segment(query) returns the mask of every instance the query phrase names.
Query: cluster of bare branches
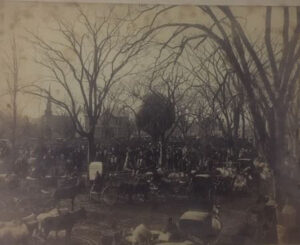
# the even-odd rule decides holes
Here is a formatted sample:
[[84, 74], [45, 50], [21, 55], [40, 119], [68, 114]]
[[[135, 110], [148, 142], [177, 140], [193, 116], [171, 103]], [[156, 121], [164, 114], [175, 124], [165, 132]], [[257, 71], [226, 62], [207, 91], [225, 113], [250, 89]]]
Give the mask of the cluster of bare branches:
[[286, 118], [294, 96], [295, 86], [300, 73], [299, 61], [300, 49], [299, 45], [300, 19], [300, 12], [299, 8], [293, 8], [296, 13], [296, 23], [291, 32], [290, 19], [292, 18], [290, 13], [292, 10], [287, 7], [283, 8], [282, 20], [283, 26], [281, 30], [281, 40], [276, 42], [276, 45], [272, 40], [272, 7], [267, 7], [265, 14], [265, 29], [264, 38], [259, 46], [249, 37], [240, 21], [229, 7], [219, 7], [214, 9], [206, 6], [198, 6], [199, 10], [211, 21], [211, 25], [199, 23], [152, 23], [152, 27], [145, 34], [144, 38], [159, 30], [166, 28], [174, 28], [173, 33], [161, 48], [162, 53], [166, 48], [173, 41], [178, 44], [172, 47], [180, 57], [186, 45], [191, 45], [195, 52], [199, 52], [199, 45], [204, 44], [207, 40], [211, 40], [217, 46], [224, 56], [228, 65], [236, 75], [245, 92], [249, 111], [255, 126], [255, 131], [261, 151], [260, 151], [274, 166], [282, 163], [286, 148], [281, 146], [285, 140], [285, 136], [287, 129]]
[[[284, 177], [289, 171], [281, 171], [289, 167], [284, 164], [289, 153], [288, 135], [291, 125], [288, 119], [292, 110], [295, 110], [296, 93], [299, 81], [300, 69], [300, 7], [283, 7], [281, 16], [282, 26], [273, 26], [274, 16], [272, 7], [265, 7], [265, 20], [263, 38], [258, 40], [251, 38], [240, 18], [233, 11], [230, 7], [224, 6], [213, 8], [205, 6], [198, 6], [199, 12], [207, 18], [208, 23], [172, 22], [165, 23], [159, 17], [163, 11], [169, 11], [165, 6], [157, 10], [152, 22], [142, 38], [145, 40], [154, 33], [166, 29], [173, 30], [169, 37], [162, 42], [159, 57], [166, 57], [171, 48], [175, 54], [174, 62], [178, 62], [188, 47], [201, 56], [201, 46], [207, 47], [208, 42], [214, 43], [219, 53], [218, 57], [222, 58], [221, 62], [225, 64], [225, 71], [216, 70], [219, 66], [215, 63], [218, 59], [208, 59], [214, 62], [208, 62], [208, 67], [204, 67], [205, 79], [201, 76], [195, 76], [206, 85], [202, 93], [209, 99], [209, 93], [216, 91], [213, 102], [222, 113], [227, 125], [227, 131], [238, 121], [237, 116], [245, 102], [253, 127], [256, 140], [256, 145], [260, 155], [272, 166], [276, 181], [276, 198], [282, 202], [282, 197], [288, 194], [282, 190], [283, 182], [288, 179]], [[238, 98], [231, 101], [232, 119], [227, 113], [229, 108], [227, 99]], [[209, 81], [213, 74], [214, 88]], [[226, 85], [223, 80], [232, 81]], [[189, 68], [192, 72], [197, 74], [193, 68]], [[204, 71], [201, 66], [201, 73]], [[236, 96], [232, 91], [237, 92]], [[294, 165], [295, 161], [289, 164]]]
[[206, 101], [209, 108], [211, 117], [217, 122], [223, 136], [225, 136], [230, 142], [240, 137], [245, 138], [245, 128], [247, 109], [244, 96], [244, 90], [239, 81], [235, 73], [227, 63], [223, 55], [218, 48], [213, 44], [210, 45], [212, 51], [207, 51], [207, 46], [198, 53], [193, 53], [191, 47], [186, 49], [189, 51], [188, 58], [188, 63], [185, 67], [187, 71], [194, 75], [196, 79], [195, 89], [200, 96]]
[[[97, 121], [104, 111], [107, 111], [111, 101], [113, 88], [120, 84], [125, 77], [132, 73], [134, 66], [131, 62], [142, 50], [146, 43], [141, 41], [133, 44], [133, 40], [137, 39], [138, 30], [128, 34], [123, 27], [129, 24], [126, 19], [114, 17], [113, 9], [105, 16], [93, 19], [86, 13], [78, 7], [78, 21], [74, 23], [69, 23], [60, 19], [56, 19], [57, 25], [57, 31], [62, 41], [48, 41], [31, 32], [32, 42], [39, 49], [41, 56], [36, 62], [48, 70], [51, 76], [47, 82], [64, 91], [63, 99], [56, 95], [51, 94], [47, 88], [40, 84], [35, 86], [29, 93], [45, 98], [50, 98], [51, 102], [65, 110], [71, 119], [77, 132], [82, 136], [88, 138], [90, 147], [89, 146], [91, 160], [95, 155], [94, 142], [94, 137]], [[83, 113], [85, 120], [85, 124], [81, 119]]]
[[13, 34], [11, 41], [10, 49], [8, 52], [4, 52], [4, 56], [1, 60], [3, 64], [3, 74], [5, 78], [6, 86], [1, 96], [8, 98], [8, 103], [6, 103], [6, 109], [8, 109], [8, 113], [3, 114], [7, 114], [2, 120], [6, 122], [10, 129], [10, 133], [9, 137], [11, 141], [13, 149], [17, 148], [16, 147], [19, 128], [19, 122], [21, 118], [22, 111], [25, 107], [20, 106], [19, 100], [20, 96], [29, 85], [29, 83], [21, 79], [20, 72], [20, 54], [16, 40], [15, 36]]
[[[50, 76], [46, 85], [41, 83], [32, 87], [30, 93], [43, 98], [49, 98], [53, 103], [66, 112], [71, 119], [78, 134], [89, 139], [91, 159], [94, 154], [94, 136], [98, 120], [105, 111], [114, 111], [116, 107], [129, 111], [134, 115], [147, 93], [158, 91], [169, 99], [176, 111], [176, 120], [168, 133], [167, 138], [178, 129], [184, 138], [194, 123], [215, 122], [224, 136], [233, 139], [245, 136], [246, 125], [253, 127], [259, 152], [274, 168], [275, 172], [279, 174], [287, 151], [287, 134], [297, 129], [296, 120], [287, 120], [292, 115], [298, 115], [296, 94], [300, 72], [300, 8], [282, 7], [282, 27], [277, 27], [275, 39], [273, 32], [273, 19], [272, 7], [266, 7], [263, 38], [253, 39], [248, 34], [243, 20], [229, 7], [219, 7], [195, 6], [199, 13], [206, 18], [205, 22], [166, 22], [160, 17], [178, 6], [146, 6], [139, 9], [137, 14], [132, 15], [133, 8], [128, 8], [128, 13], [122, 17], [115, 13], [113, 8], [103, 16], [92, 16], [78, 7], [78, 16], [73, 23], [56, 18], [56, 40], [46, 40], [34, 33], [30, 33], [31, 41], [39, 50], [37, 63], [49, 72]], [[148, 14], [152, 19], [143, 26], [137, 25], [140, 18]], [[138, 60], [139, 54], [148, 55], [144, 70]], [[49, 83], [56, 89], [63, 91], [63, 95], [51, 94], [48, 88]], [[13, 63], [13, 80], [18, 81], [18, 63]], [[167, 29], [169, 37], [157, 38], [158, 33]], [[13, 95], [15, 90], [13, 86], [9, 89]], [[135, 79], [134, 82], [126, 84], [130, 79]]]

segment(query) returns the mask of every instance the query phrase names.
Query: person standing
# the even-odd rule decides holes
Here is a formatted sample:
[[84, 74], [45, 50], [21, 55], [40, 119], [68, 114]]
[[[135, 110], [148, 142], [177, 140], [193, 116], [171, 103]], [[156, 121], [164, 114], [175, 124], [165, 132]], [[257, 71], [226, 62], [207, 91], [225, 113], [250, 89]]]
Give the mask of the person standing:
[[164, 233], [168, 234], [169, 235], [169, 239], [167, 240], [172, 241], [178, 241], [176, 240], [180, 239], [180, 234], [179, 230], [177, 226], [173, 221], [172, 217], [169, 217], [166, 225], [164, 229]]
[[97, 192], [101, 192], [101, 191], [103, 187], [103, 176], [100, 175], [99, 171], [97, 171], [96, 174], [94, 181], [93, 188], [94, 191]]

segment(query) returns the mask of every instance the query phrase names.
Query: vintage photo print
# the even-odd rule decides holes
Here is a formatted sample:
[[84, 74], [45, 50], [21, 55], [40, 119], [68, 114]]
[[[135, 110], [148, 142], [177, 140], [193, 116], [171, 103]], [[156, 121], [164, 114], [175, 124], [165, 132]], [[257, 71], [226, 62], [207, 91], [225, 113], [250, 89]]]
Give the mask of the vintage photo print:
[[300, 6], [296, 2], [263, 1], [259, 3], [242, 1], [146, 1], [95, 1], [0, 1], [0, 245], [186, 245], [211, 245], [300, 244], [300, 171]]

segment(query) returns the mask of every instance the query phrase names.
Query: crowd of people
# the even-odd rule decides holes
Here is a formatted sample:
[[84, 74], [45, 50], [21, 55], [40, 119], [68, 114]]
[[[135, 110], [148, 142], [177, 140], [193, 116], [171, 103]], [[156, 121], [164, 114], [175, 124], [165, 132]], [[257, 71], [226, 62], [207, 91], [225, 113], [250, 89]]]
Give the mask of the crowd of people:
[[39, 145], [37, 146], [30, 146], [32, 147], [24, 146], [18, 148], [17, 154], [15, 154], [12, 166], [12, 170], [17, 174], [22, 176], [31, 175], [38, 177], [43, 177], [47, 175], [55, 176], [75, 173], [79, 173], [83, 170], [86, 159], [86, 155], [87, 147], [83, 145], [72, 147], [64, 145]]
[[168, 144], [163, 151], [165, 152], [161, 154], [161, 146], [158, 144], [154, 144], [150, 142], [145, 142], [142, 144], [138, 144], [137, 146], [123, 147], [105, 147], [98, 145], [97, 147], [96, 160], [103, 162], [110, 171], [118, 171], [126, 169], [140, 172], [155, 168], [161, 168], [171, 172], [188, 172], [193, 169], [204, 171], [210, 171], [214, 168], [216, 164], [220, 164], [226, 162], [233, 162], [240, 158], [247, 158], [252, 160], [257, 156], [251, 147], [245, 148], [240, 148], [237, 153], [232, 151], [232, 150], [225, 147], [215, 147], [210, 144], [203, 146], [199, 144]]
[[[204, 171], [210, 171], [218, 164], [226, 162], [233, 162], [240, 158], [245, 158], [254, 159], [255, 154], [251, 147], [242, 147], [236, 152], [225, 147], [217, 147], [211, 144], [198, 144], [170, 143], [164, 147], [164, 153], [162, 158], [161, 145], [147, 141], [137, 144], [123, 144], [105, 145], [97, 144], [96, 147], [95, 161], [102, 161], [107, 171], [116, 171], [129, 170], [142, 172], [148, 170], [160, 168], [170, 172], [188, 172], [193, 169]], [[72, 145], [65, 143], [63, 144], [53, 144], [46, 145], [40, 144], [35, 147], [24, 146], [19, 148], [14, 160], [13, 169], [18, 175], [27, 175], [29, 171], [38, 176], [50, 175], [55, 176], [69, 174], [79, 173], [85, 170], [87, 162], [88, 148], [86, 144], [80, 144]]]
[[[161, 157], [161, 145], [148, 141], [137, 144], [115, 144], [107, 145], [97, 144], [96, 149], [95, 160], [103, 163], [105, 169], [109, 172], [114, 171], [131, 170], [135, 172], [149, 171], [160, 168], [173, 173], [183, 172], [187, 173], [193, 170], [198, 170], [204, 172], [212, 171], [217, 165], [226, 162], [234, 162], [244, 158], [252, 160], [257, 157], [253, 148], [241, 146], [237, 151], [225, 147], [216, 146], [212, 144], [170, 143], [165, 147], [164, 161], [160, 165]], [[13, 164], [13, 171], [20, 176], [44, 177], [48, 175], [54, 176], [78, 174], [86, 170], [87, 164], [88, 149], [87, 145], [82, 143], [73, 145], [67, 142], [64, 144], [54, 144], [31, 146], [25, 146], [20, 147]], [[171, 234], [172, 239], [177, 239], [177, 227], [170, 217], [163, 231]], [[252, 211], [251, 212], [259, 217], [264, 215], [267, 201], [263, 201], [259, 200], [257, 206], [261, 209]], [[94, 191], [100, 191], [103, 186], [103, 179], [98, 172], [93, 185], [99, 188]], [[268, 231], [272, 232], [273, 217], [265, 219], [259, 223], [268, 225]], [[201, 192], [203, 190], [197, 187]]]

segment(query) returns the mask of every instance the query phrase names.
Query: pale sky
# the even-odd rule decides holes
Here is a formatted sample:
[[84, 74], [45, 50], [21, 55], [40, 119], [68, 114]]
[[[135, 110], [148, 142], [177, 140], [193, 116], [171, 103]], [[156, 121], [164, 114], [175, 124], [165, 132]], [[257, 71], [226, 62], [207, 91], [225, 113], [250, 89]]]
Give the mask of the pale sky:
[[[5, 54], [10, 55], [10, 46], [13, 33], [16, 38], [20, 59], [20, 82], [29, 82], [42, 80], [47, 75], [40, 66], [35, 63], [33, 58], [38, 56], [33, 48], [32, 44], [27, 41], [28, 33], [26, 29], [36, 33], [44, 39], [56, 40], [56, 33], [50, 30], [55, 22], [54, 17], [59, 16], [71, 21], [76, 21], [76, 6], [73, 4], [52, 3], [12, 2], [0, 2], [0, 44], [1, 52], [0, 59], [0, 64], [3, 63], [3, 59], [8, 60]], [[242, 23], [246, 25], [250, 36], [254, 36], [263, 32], [264, 24], [264, 15], [265, 9], [261, 7], [234, 7], [233, 9], [236, 14], [243, 17]], [[203, 23], [207, 23], [207, 21], [195, 6], [180, 6], [164, 14], [157, 21], [162, 23], [171, 22], [178, 22], [182, 21], [186, 22]], [[24, 114], [28, 114], [31, 117], [36, 117], [42, 114], [45, 107], [45, 102], [38, 99], [26, 96], [21, 96], [20, 103]], [[92, 14], [95, 13], [99, 15], [105, 14], [112, 5], [104, 4], [83, 4], [82, 8]], [[1, 64], [0, 76], [0, 91], [4, 91], [6, 86], [5, 81], [5, 68]], [[128, 9], [128, 5], [115, 5], [119, 14], [124, 15]], [[274, 30], [275, 34], [281, 28], [280, 23], [281, 19], [277, 17], [274, 21]], [[138, 25], [142, 25], [152, 20], [152, 16], [148, 15], [140, 19]], [[7, 103], [1, 98], [0, 108]], [[163, 39], [168, 33], [168, 32], [159, 33]], [[137, 5], [131, 5], [131, 8], [137, 8]], [[274, 11], [279, 13], [278, 9]]]

